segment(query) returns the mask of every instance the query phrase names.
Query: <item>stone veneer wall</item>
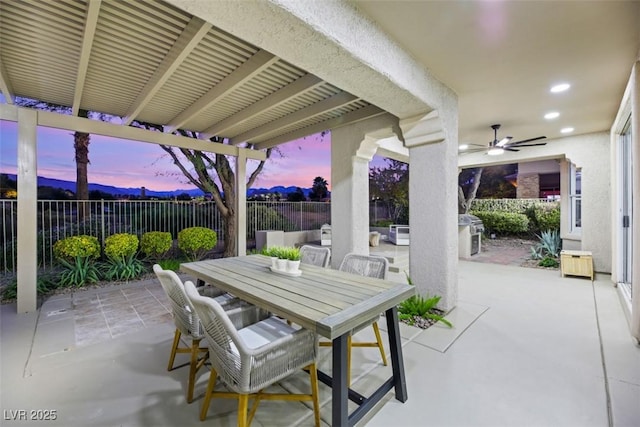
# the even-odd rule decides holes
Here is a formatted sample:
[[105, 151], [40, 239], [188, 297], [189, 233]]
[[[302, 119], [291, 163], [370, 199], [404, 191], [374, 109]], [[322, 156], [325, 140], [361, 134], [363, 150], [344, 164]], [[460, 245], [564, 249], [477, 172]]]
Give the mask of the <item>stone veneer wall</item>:
[[525, 175], [519, 174], [517, 178], [517, 188], [516, 197], [518, 198], [531, 199], [540, 197], [539, 174], [527, 174]]

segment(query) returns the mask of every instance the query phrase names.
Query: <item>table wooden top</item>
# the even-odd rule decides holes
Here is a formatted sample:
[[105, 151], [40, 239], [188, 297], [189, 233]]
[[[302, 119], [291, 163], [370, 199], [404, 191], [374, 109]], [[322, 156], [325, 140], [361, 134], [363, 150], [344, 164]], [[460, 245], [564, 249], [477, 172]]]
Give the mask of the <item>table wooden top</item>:
[[229, 293], [315, 332], [324, 337], [334, 339], [374, 318], [381, 313], [415, 294], [415, 288], [407, 284], [366, 277], [331, 269], [301, 264], [302, 275], [298, 277], [290, 277], [271, 272], [269, 268], [271, 264], [270, 258], [260, 255], [215, 259], [181, 264], [180, 270], [196, 278], [212, 284]]

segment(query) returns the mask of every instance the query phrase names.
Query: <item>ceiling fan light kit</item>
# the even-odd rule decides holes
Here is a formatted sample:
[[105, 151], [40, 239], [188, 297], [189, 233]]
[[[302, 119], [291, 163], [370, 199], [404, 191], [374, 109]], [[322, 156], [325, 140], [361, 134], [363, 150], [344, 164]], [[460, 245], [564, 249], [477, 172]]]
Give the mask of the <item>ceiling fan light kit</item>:
[[[532, 143], [532, 142], [547, 138], [545, 136], [541, 136], [518, 141], [512, 142], [511, 141], [514, 137], [508, 136], [498, 141], [497, 132], [501, 125], [499, 124], [495, 124], [490, 126], [494, 131], [494, 140], [489, 143], [487, 147], [484, 147], [473, 144], [481, 148], [472, 150], [467, 152], [486, 151], [486, 154], [494, 156], [501, 155], [506, 151], [518, 152], [520, 147], [529, 147], [546, 145], [546, 142]], [[461, 145], [459, 150], [464, 150]]]

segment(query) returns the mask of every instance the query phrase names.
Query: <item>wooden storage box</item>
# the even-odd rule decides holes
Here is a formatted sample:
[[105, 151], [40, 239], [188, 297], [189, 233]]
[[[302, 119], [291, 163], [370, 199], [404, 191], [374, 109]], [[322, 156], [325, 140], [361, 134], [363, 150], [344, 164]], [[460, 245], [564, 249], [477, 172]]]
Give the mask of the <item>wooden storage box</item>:
[[588, 251], [562, 250], [560, 255], [561, 261], [561, 272], [563, 277], [568, 275], [589, 277], [592, 281], [594, 277], [592, 253]]

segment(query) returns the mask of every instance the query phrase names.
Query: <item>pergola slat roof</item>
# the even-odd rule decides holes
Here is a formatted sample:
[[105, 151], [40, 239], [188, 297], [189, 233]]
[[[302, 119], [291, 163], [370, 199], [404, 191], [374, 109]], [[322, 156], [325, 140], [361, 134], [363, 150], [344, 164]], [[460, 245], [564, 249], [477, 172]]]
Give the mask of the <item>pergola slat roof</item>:
[[0, 88], [10, 104], [16, 95], [71, 107], [74, 114], [84, 109], [122, 117], [125, 125], [137, 120], [163, 125], [166, 132], [183, 129], [201, 132], [208, 137], [219, 136], [236, 145], [252, 144], [258, 148], [266, 148], [310, 134], [382, 114], [384, 111], [261, 49], [231, 35], [162, 1], [137, 1], [133, 2], [73, 0], [44, 1], [0, 0]]

